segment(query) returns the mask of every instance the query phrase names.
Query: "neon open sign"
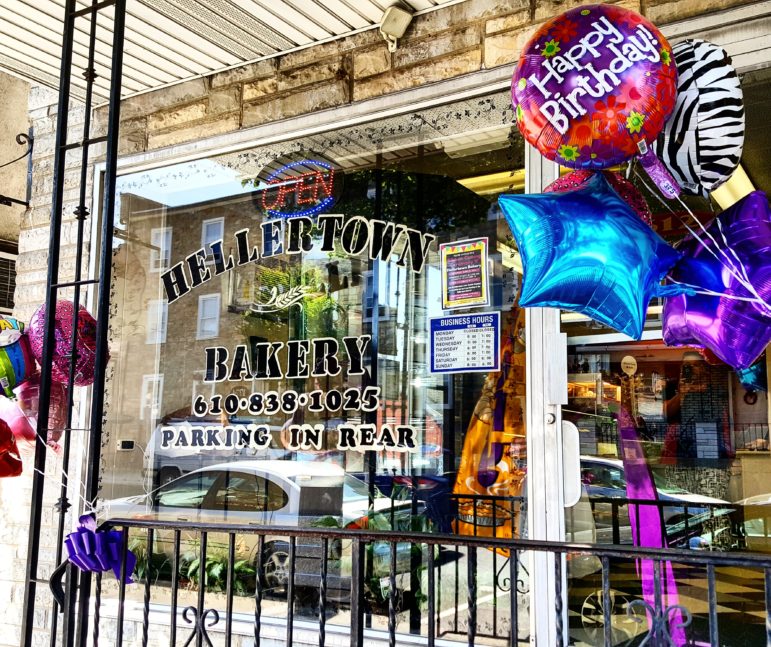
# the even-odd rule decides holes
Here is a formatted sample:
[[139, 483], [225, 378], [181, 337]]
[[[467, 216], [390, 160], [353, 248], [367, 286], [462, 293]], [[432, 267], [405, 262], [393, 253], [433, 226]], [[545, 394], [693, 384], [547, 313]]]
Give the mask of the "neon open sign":
[[287, 217], [308, 216], [322, 212], [332, 207], [336, 201], [339, 194], [335, 169], [331, 164], [320, 160], [303, 159], [285, 164], [270, 174], [264, 181], [265, 188], [261, 192], [261, 206], [264, 213], [272, 217]]

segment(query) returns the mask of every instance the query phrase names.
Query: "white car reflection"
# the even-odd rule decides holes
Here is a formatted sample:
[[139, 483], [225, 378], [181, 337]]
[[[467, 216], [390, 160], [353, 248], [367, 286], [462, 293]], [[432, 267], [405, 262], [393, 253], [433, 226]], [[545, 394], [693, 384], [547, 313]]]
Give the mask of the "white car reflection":
[[[105, 519], [150, 519], [159, 521], [258, 526], [370, 528], [374, 526], [379, 530], [411, 530], [422, 517], [423, 505], [413, 515], [410, 501], [393, 500], [384, 496], [375, 488], [371, 505], [368, 485], [348, 474], [340, 466], [321, 463], [275, 460], [243, 460], [201, 468], [166, 484], [150, 494], [126, 497], [105, 502], [100, 512]], [[289, 573], [288, 564], [289, 552], [286, 538], [267, 535], [264, 543], [262, 577], [265, 585], [276, 592], [285, 591]], [[317, 587], [321, 554], [318, 543], [313, 540], [297, 540], [296, 586]], [[328, 585], [330, 589], [347, 589], [350, 566], [350, 547], [339, 542], [331, 547]], [[371, 549], [374, 577], [386, 578], [389, 574], [389, 545], [377, 542]], [[257, 563], [258, 534], [243, 534], [239, 537], [238, 558]], [[399, 543], [397, 547], [397, 573], [409, 573], [411, 561], [411, 545]], [[170, 533], [158, 530], [155, 551], [172, 555], [173, 549]], [[210, 551], [227, 550], [228, 536], [224, 533], [210, 533], [208, 541]], [[196, 543], [195, 533], [190, 533], [182, 542]]]
[[[208, 417], [202, 418], [190, 416], [175, 417], [169, 416], [152, 431], [145, 454], [145, 479], [155, 488], [166, 484], [185, 474], [204, 467], [213, 466], [235, 460], [251, 460], [286, 459], [289, 454], [279, 443], [280, 426], [271, 426], [272, 439], [269, 447], [262, 449], [256, 449], [249, 447], [233, 447], [195, 446], [191, 445], [179, 446], [164, 446], [163, 437], [163, 429], [172, 429], [177, 434], [184, 432], [189, 438], [194, 427], [207, 426], [222, 427], [222, 420], [218, 417]], [[227, 423], [237, 425], [245, 425], [255, 422], [251, 419], [242, 419], [231, 417]]]

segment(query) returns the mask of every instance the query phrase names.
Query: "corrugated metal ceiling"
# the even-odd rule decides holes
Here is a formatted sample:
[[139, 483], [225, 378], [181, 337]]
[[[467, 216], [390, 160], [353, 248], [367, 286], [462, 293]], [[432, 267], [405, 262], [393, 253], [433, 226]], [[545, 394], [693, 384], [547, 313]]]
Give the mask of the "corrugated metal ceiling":
[[[395, 0], [128, 0], [124, 54], [123, 96], [128, 96], [242, 64], [351, 34], [378, 25], [384, 10]], [[48, 86], [57, 87], [59, 78], [64, 0], [0, 0], [0, 69]], [[97, 25], [95, 66], [98, 77], [94, 86], [98, 99], [108, 98], [112, 29], [112, 9], [100, 11]], [[84, 70], [87, 61], [89, 30], [89, 20], [80, 17], [77, 22], [73, 61], [76, 70]], [[417, 12], [429, 11], [465, 0], [401, 0]], [[73, 78], [73, 95], [82, 97], [85, 80], [77, 72]], [[90, 6], [90, 0], [78, 0], [78, 7]]]

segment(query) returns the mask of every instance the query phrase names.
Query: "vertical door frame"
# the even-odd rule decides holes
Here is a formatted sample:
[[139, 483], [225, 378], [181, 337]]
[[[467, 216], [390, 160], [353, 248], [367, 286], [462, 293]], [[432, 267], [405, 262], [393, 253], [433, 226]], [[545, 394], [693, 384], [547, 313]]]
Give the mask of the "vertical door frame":
[[[562, 448], [561, 405], [567, 403], [566, 336], [560, 332], [560, 310], [552, 308], [526, 308], [526, 385], [528, 539], [560, 542], [565, 540], [564, 495]], [[557, 581], [555, 555], [539, 552], [530, 555], [530, 644], [544, 647], [565, 644], [567, 640], [567, 601], [564, 557], [558, 556], [562, 563], [560, 582]], [[526, 144], [525, 162], [526, 174], [526, 193], [539, 193], [560, 174], [558, 165], [545, 159], [534, 147]], [[562, 614], [557, 615], [558, 595], [561, 599]]]

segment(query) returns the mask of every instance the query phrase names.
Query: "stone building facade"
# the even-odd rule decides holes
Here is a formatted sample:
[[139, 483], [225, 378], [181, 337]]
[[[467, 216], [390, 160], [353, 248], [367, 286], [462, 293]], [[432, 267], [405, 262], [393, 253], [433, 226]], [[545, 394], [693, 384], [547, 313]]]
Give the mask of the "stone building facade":
[[[375, 29], [125, 99], [121, 108], [120, 153], [125, 156], [145, 153], [149, 159], [193, 152], [201, 140], [242, 133], [246, 139], [254, 128], [266, 137], [273, 125], [299, 118], [310, 128], [328, 112], [342, 115], [375, 110], [408, 95], [401, 93], [455, 80], [460, 88], [476, 75], [488, 75], [504, 88], [522, 47], [541, 21], [583, 3], [570, 0], [468, 0], [417, 16], [393, 54]], [[21, 216], [15, 316], [26, 321], [45, 297], [57, 101], [56, 92], [42, 88], [32, 88], [29, 95], [29, 115], [35, 135], [31, 207]], [[0, 634], [0, 646], [18, 646], [24, 587], [32, 465], [28, 457], [22, 477], [0, 480], [0, 507], [4, 513], [0, 534], [0, 621], [5, 629]], [[696, 18], [716, 29], [724, 24], [720, 11], [746, 6], [747, 16], [752, 16], [754, 2], [746, 0], [623, 0], [617, 3], [641, 13], [668, 33], [681, 34], [675, 22]], [[64, 215], [60, 277], [71, 277], [74, 262], [76, 222], [72, 213], [78, 202], [80, 182], [79, 161], [71, 154], [65, 176]], [[48, 461], [40, 576], [46, 578], [54, 566], [56, 534], [54, 504], [59, 495], [58, 483], [63, 467], [59, 458], [51, 454]], [[76, 512], [82, 508], [80, 497], [84, 430], [73, 430], [69, 498]], [[47, 604], [40, 604], [34, 644], [46, 644], [52, 615]], [[83, 106], [73, 102], [68, 116], [74, 133], [83, 125]], [[95, 108], [96, 135], [106, 134], [107, 106]], [[88, 196], [92, 195], [93, 172], [88, 172]], [[46, 589], [39, 586], [39, 597], [49, 600]], [[770, 47], [756, 41], [752, 48]]]

